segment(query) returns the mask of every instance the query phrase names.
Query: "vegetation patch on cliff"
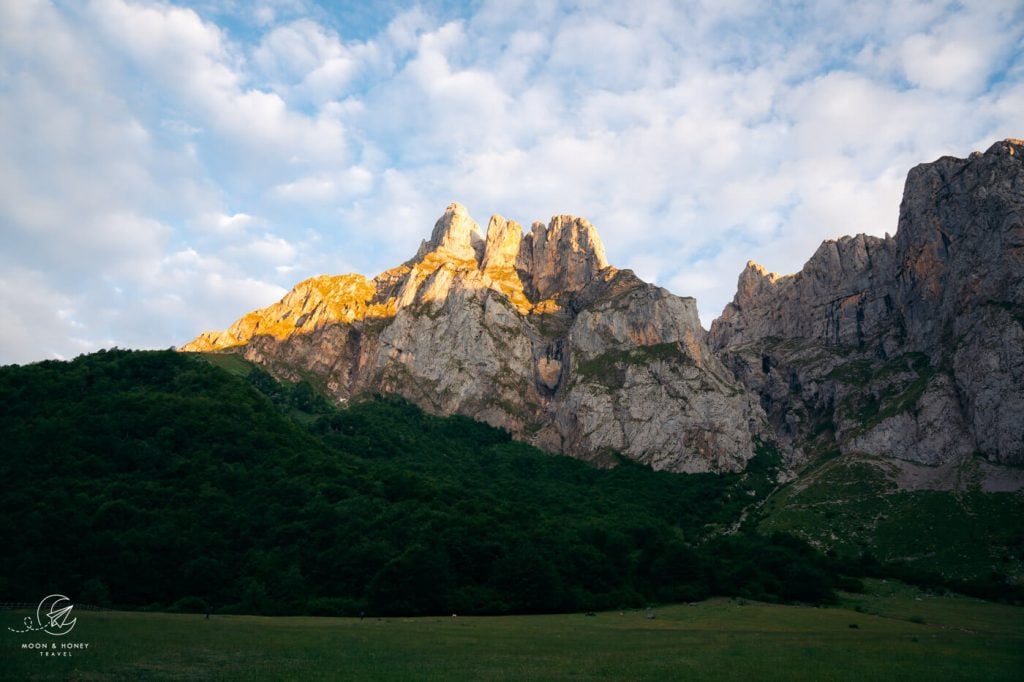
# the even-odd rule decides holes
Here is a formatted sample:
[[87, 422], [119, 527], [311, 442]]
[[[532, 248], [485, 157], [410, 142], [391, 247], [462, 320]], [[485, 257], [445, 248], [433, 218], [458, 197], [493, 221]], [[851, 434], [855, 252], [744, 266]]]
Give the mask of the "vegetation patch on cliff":
[[576, 375], [579, 380], [592, 382], [614, 387], [621, 387], [623, 379], [623, 371], [626, 366], [642, 366], [661, 361], [678, 362], [691, 362], [680, 344], [675, 342], [641, 346], [629, 349], [608, 351], [587, 360], [580, 361], [576, 368]]

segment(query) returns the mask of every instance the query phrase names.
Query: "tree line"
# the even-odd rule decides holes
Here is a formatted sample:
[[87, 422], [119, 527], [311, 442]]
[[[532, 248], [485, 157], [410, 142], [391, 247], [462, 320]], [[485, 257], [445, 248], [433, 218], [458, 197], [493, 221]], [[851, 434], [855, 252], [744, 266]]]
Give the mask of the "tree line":
[[0, 368], [0, 529], [0, 601], [24, 601], [57, 591], [79, 602], [122, 607], [270, 614], [377, 615], [533, 613], [611, 609], [732, 595], [770, 601], [828, 602], [838, 586], [856, 587], [835, 562], [794, 537], [723, 533], [749, 504], [770, 491], [779, 454], [766, 443], [746, 473], [669, 475], [623, 459], [613, 469], [600, 469], [567, 457], [553, 456], [511, 439], [508, 433], [462, 417], [433, 417], [400, 398], [378, 396], [340, 410], [307, 384], [279, 383], [255, 367], [247, 377], [234, 376], [197, 356], [164, 351], [114, 350], [58, 361]]

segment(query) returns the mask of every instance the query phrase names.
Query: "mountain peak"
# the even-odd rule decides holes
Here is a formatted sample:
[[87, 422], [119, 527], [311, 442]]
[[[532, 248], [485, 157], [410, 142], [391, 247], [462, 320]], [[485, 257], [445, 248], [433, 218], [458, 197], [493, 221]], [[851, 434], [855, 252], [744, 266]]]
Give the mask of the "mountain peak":
[[748, 260], [744, 269], [740, 276], [740, 288], [743, 288], [745, 283], [759, 283], [764, 280], [770, 283], [774, 283], [783, 277], [778, 273], [769, 271], [766, 267], [753, 260]]
[[598, 273], [609, 266], [602, 242], [595, 228], [587, 219], [568, 215], [555, 215], [547, 226], [540, 222], [534, 222], [529, 234], [524, 237], [521, 249], [521, 260], [532, 275], [532, 288], [536, 298], [541, 300], [553, 297], [561, 292], [578, 291], [595, 278]]
[[426, 254], [436, 252], [454, 260], [474, 261], [478, 266], [483, 256], [484, 239], [477, 224], [463, 205], [457, 202], [452, 202], [447, 207], [444, 214], [435, 223], [430, 239], [422, 243], [413, 261], [418, 263]]
[[991, 145], [985, 153], [986, 155], [997, 154], [1006, 154], [1012, 156], [1018, 156], [1024, 159], [1024, 140], [1013, 138], [1007, 138]]
[[515, 221], [509, 220], [497, 214], [491, 216], [487, 229], [485, 247], [481, 268], [485, 271], [492, 271], [497, 268], [512, 268], [516, 267], [519, 257], [523, 234], [521, 225]]
[[429, 240], [424, 240], [416, 254], [406, 265], [418, 267], [422, 274], [447, 262], [470, 271], [478, 270], [488, 275], [503, 293], [517, 300], [517, 305], [529, 304], [524, 297], [539, 302], [580, 291], [609, 266], [602, 242], [594, 225], [587, 219], [569, 215], [554, 215], [547, 225], [539, 221], [533, 223], [530, 231], [524, 234], [520, 224], [497, 214], [491, 216], [485, 237], [463, 204], [452, 202], [436, 223]]
[[[754, 453], [753, 437], [763, 421], [762, 413], [710, 352], [692, 299], [684, 299], [609, 266], [597, 229], [585, 218], [560, 214], [524, 233], [520, 224], [496, 214], [490, 218], [485, 238], [463, 205], [450, 203], [413, 259], [370, 280], [354, 275], [312, 278], [298, 285], [278, 303], [246, 315], [225, 332], [206, 333], [181, 349], [187, 351], [232, 350], [291, 382], [310, 377], [332, 395], [345, 400], [369, 392], [398, 393], [435, 413], [461, 413], [500, 427], [547, 450], [600, 459], [613, 449], [657, 468], [675, 471], [738, 471]], [[664, 401], [668, 395], [687, 397], [680, 401]]]
[[[734, 358], [782, 433], [792, 433], [793, 415], [808, 415], [834, 426], [834, 444], [841, 452], [885, 456], [931, 466], [957, 466], [980, 453], [992, 463], [1019, 465], [1024, 462], [1021, 417], [1024, 412], [1024, 347], [1020, 343], [1024, 305], [1024, 142], [1008, 138], [966, 158], [947, 156], [915, 166], [907, 175], [896, 235], [883, 238], [863, 234], [824, 241], [799, 272], [772, 281], [757, 265], [748, 265], [740, 277], [735, 298], [711, 325], [712, 348]], [[761, 363], [748, 361], [760, 354]]]

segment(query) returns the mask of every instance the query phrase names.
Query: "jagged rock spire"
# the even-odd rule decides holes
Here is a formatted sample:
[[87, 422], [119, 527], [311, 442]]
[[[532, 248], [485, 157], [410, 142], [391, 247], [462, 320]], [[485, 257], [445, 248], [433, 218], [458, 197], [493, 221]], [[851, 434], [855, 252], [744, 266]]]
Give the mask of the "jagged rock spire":
[[518, 222], [506, 219], [498, 214], [493, 214], [487, 227], [486, 242], [482, 264], [482, 269], [486, 271], [498, 268], [516, 267], [519, 256], [523, 235], [522, 227]]
[[483, 256], [484, 248], [484, 239], [477, 224], [463, 205], [457, 202], [452, 202], [447, 207], [445, 212], [436, 222], [429, 240], [422, 242], [414, 261], [419, 261], [428, 253], [435, 252], [453, 259], [466, 261], [473, 260], [479, 265]]
[[562, 292], [579, 291], [597, 276], [599, 272], [608, 266], [603, 245], [593, 225], [587, 219], [566, 215], [553, 216], [547, 228], [541, 222], [534, 222], [530, 232], [523, 240], [520, 253], [520, 266], [530, 274], [533, 295], [541, 301]]

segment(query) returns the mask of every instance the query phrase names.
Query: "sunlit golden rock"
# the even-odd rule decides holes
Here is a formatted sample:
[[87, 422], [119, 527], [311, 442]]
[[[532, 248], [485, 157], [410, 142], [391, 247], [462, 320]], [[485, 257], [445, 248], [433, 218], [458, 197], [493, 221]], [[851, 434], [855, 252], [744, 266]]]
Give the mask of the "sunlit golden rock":
[[341, 401], [374, 392], [399, 393], [434, 414], [460, 413], [489, 423], [546, 449], [585, 458], [603, 457], [610, 448], [660, 469], [675, 471], [738, 471], [754, 453], [752, 437], [760, 421], [757, 405], [725, 378], [728, 374], [707, 349], [693, 299], [681, 298], [608, 265], [600, 238], [587, 219], [556, 215], [549, 224], [535, 223], [527, 235], [516, 221], [492, 215], [485, 238], [463, 205], [452, 203], [412, 259], [369, 280], [359, 275], [315, 277], [299, 284], [278, 303], [244, 316], [225, 331], [202, 334], [182, 350], [237, 352], [284, 380], [312, 380]]

